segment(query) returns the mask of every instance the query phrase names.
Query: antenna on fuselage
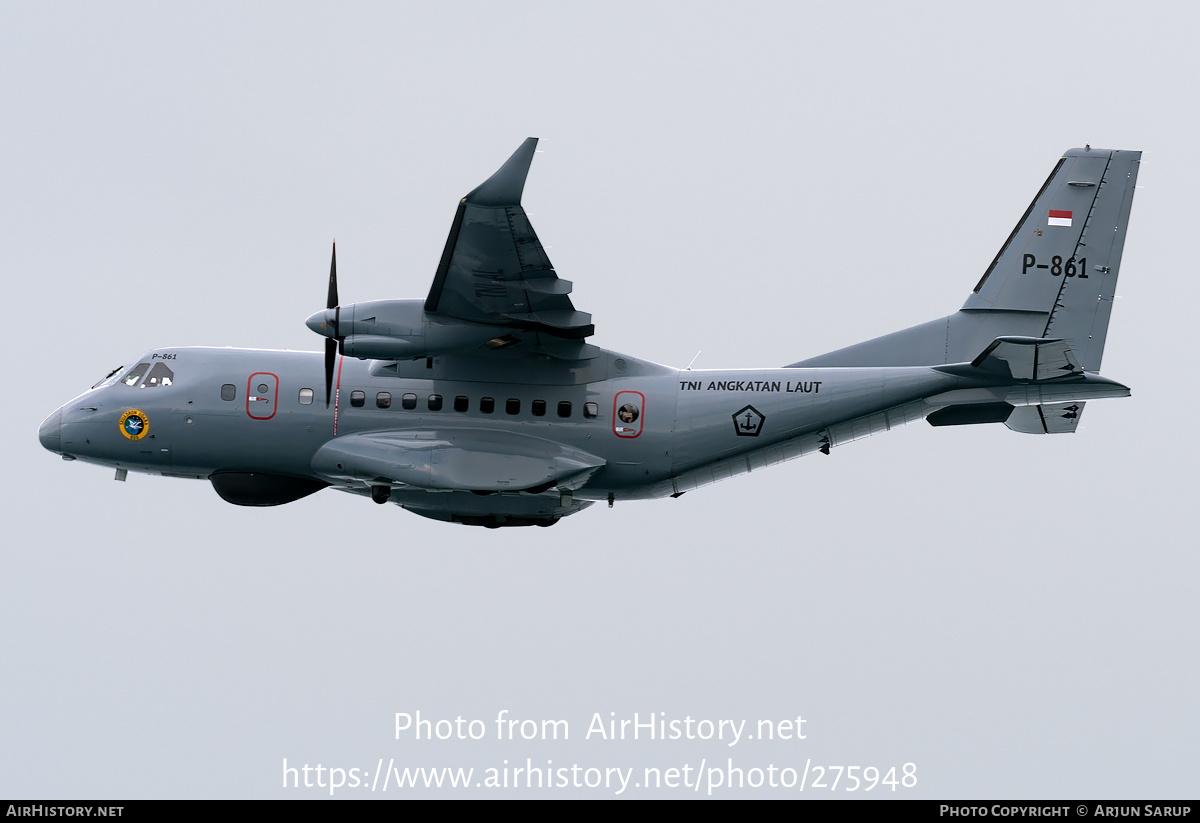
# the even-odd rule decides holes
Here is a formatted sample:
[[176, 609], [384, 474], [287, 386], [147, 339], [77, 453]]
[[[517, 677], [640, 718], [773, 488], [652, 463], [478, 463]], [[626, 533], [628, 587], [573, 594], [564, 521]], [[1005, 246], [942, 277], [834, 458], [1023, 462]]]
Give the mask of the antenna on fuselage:
[[685, 370], [690, 371], [692, 366], [696, 361], [702, 352], [702, 350], [699, 350], [689, 363]]

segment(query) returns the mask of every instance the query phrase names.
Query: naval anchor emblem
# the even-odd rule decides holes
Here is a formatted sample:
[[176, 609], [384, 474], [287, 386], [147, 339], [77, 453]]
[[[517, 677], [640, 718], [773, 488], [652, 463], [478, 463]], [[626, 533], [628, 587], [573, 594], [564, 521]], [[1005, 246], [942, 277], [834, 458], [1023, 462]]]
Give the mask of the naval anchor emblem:
[[765, 416], [751, 405], [747, 405], [732, 415], [736, 433], [739, 436], [757, 437], [765, 424]]

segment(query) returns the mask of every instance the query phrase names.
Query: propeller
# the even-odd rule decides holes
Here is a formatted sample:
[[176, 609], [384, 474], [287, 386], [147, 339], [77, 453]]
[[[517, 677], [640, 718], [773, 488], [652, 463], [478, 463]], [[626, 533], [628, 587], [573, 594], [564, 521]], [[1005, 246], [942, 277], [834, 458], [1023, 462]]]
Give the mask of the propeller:
[[340, 311], [337, 287], [336, 264], [336, 240], [333, 244], [327, 299], [327, 309], [334, 309], [333, 335], [325, 338], [325, 372], [326, 394], [326, 407], [329, 407], [332, 393], [333, 373], [337, 353], [344, 339], [340, 335]]

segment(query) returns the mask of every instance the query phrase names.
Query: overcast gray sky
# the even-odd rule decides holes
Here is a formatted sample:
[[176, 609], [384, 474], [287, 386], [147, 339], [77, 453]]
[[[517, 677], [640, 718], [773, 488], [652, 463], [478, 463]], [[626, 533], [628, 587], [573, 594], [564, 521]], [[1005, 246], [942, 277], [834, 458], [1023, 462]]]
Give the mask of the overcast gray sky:
[[[916, 765], [915, 797], [1175, 797], [1196, 795], [1198, 708], [1195, 500], [1195, 382], [1187, 374], [1197, 300], [1195, 246], [1196, 16], [1161, 4], [739, 4], [7, 3], [0, 35], [0, 239], [7, 304], [0, 593], [0, 795], [43, 797], [305, 797], [329, 790], [282, 789], [283, 766], [504, 768], [519, 765], [595, 768], [774, 767]], [[923, 423], [669, 500], [594, 507], [549, 529], [486, 530], [447, 525], [329, 491], [274, 510], [227, 506], [206, 483], [133, 475], [121, 485], [103, 468], [59, 461], [36, 442], [39, 421], [120, 363], [155, 345], [319, 348], [303, 319], [323, 306], [330, 238], [338, 237], [342, 301], [426, 295], [457, 202], [530, 135], [542, 138], [523, 202], [578, 308], [594, 313], [598, 345], [676, 366], [774, 367], [946, 314], [959, 307], [1065, 148], [1084, 145], [1145, 151], [1102, 373], [1133, 387], [1132, 399], [1091, 402], [1075, 436], [1031, 438], [994, 425], [935, 430]], [[629, 718], [804, 721], [805, 740], [585, 740], [592, 716]], [[483, 741], [394, 739], [396, 712], [487, 722]], [[567, 719], [569, 741], [495, 741], [499, 711], [517, 719]], [[717, 795], [859, 796], [839, 790], [719, 789]], [[612, 796], [603, 788], [542, 790], [542, 796]], [[625, 795], [684, 796], [691, 790], [630, 788]], [[339, 797], [402, 796], [346, 788]]]

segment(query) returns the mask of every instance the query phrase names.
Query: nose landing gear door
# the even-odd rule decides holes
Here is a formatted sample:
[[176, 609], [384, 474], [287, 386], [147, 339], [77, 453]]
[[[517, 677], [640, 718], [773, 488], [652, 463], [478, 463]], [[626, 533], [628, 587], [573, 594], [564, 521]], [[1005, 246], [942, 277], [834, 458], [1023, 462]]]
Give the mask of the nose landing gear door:
[[249, 417], [258, 420], [268, 420], [275, 416], [277, 408], [278, 384], [278, 377], [272, 373], [261, 372], [252, 374], [248, 379], [246, 391], [246, 410]]

